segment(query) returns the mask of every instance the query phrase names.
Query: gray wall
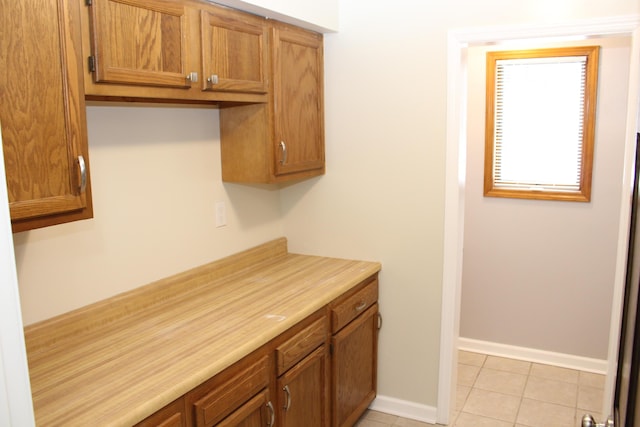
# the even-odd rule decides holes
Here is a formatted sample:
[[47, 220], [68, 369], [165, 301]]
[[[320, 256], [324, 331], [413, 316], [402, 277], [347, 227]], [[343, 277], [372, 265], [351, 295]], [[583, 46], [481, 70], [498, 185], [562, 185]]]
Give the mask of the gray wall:
[[484, 149], [485, 56], [486, 48], [469, 48], [469, 101], [464, 253], [460, 337], [596, 359], [606, 359], [615, 267], [616, 246], [620, 205], [630, 40], [626, 38], [609, 38], [588, 41], [583, 44], [600, 44], [601, 48], [592, 201], [587, 203], [490, 198], [482, 196]]

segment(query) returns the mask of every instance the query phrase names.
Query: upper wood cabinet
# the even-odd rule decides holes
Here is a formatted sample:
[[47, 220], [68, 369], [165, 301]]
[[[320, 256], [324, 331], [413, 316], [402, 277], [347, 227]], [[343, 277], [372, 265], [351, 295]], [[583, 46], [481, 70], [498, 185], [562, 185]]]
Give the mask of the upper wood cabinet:
[[94, 0], [89, 7], [91, 15], [91, 36], [92, 54], [88, 60], [88, 67], [95, 70], [95, 82], [187, 88], [191, 85], [187, 77], [192, 46], [187, 43], [188, 27], [189, 23], [185, 6], [181, 3], [157, 0]]
[[202, 90], [211, 91], [248, 92], [267, 93], [268, 87], [267, 67], [268, 63], [267, 41], [268, 37], [267, 26], [264, 19], [249, 14], [226, 9], [216, 8], [201, 11], [202, 68]]
[[32, 0], [0, 0], [0, 70], [0, 121], [11, 218], [14, 232], [92, 217], [84, 94], [82, 81], [81, 48], [78, 5], [75, 1], [65, 5], [63, 0], [42, 1]]
[[279, 157], [275, 164], [275, 172], [277, 176], [313, 171], [324, 172], [323, 66], [322, 36], [287, 25], [274, 25], [273, 33], [274, 57], [274, 103], [275, 139], [278, 149]]
[[152, 0], [92, 0], [83, 16], [84, 53], [87, 57], [85, 68], [85, 91], [89, 98], [130, 98], [204, 102], [267, 102], [266, 94], [269, 89], [266, 21], [256, 16], [200, 1]]
[[271, 183], [306, 178], [325, 174], [324, 138], [323, 63], [323, 50], [322, 35], [278, 22], [272, 22], [270, 33], [273, 85], [268, 104], [237, 106], [220, 109], [222, 172], [223, 182]]

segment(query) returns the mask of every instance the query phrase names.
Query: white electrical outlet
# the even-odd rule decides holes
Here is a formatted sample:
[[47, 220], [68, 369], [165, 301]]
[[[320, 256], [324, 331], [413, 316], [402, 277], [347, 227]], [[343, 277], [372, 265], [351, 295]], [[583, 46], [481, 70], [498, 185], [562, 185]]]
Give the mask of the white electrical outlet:
[[226, 226], [227, 222], [226, 217], [226, 205], [224, 201], [218, 201], [215, 205], [215, 215], [216, 227], [221, 227]]

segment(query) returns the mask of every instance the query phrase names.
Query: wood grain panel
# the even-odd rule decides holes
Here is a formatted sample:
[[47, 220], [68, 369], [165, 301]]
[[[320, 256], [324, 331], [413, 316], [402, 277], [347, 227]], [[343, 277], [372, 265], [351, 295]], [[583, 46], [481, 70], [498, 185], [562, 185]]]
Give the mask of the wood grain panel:
[[329, 421], [327, 416], [328, 405], [326, 377], [327, 361], [326, 347], [322, 346], [309, 355], [278, 379], [280, 417], [281, 427], [327, 427]]
[[365, 311], [378, 300], [378, 284], [377, 280], [374, 280], [352, 296], [332, 308], [332, 332], [334, 333], [338, 331], [343, 327]]
[[257, 362], [253, 364], [234, 376], [227, 382], [211, 390], [204, 396], [194, 403], [194, 409], [196, 416], [196, 425], [200, 427], [211, 426], [215, 425], [260, 392], [261, 390], [266, 389], [269, 383], [271, 367], [270, 359], [265, 356]]
[[[224, 8], [212, 8], [201, 11], [202, 79], [202, 90], [264, 93], [268, 92], [268, 34], [266, 22], [261, 18]], [[217, 75], [218, 83], [213, 84], [206, 79], [212, 75]]]
[[322, 39], [320, 35], [307, 32], [285, 25], [275, 25], [273, 34], [275, 49], [274, 69], [275, 125], [276, 132], [275, 145], [285, 142], [287, 154], [278, 157], [275, 166], [277, 175], [281, 175], [301, 171], [324, 168], [323, 65]]
[[186, 427], [186, 412], [184, 398], [179, 398], [161, 410], [137, 424], [134, 427]]
[[277, 369], [277, 374], [280, 375], [289, 369], [316, 348], [324, 343], [327, 335], [327, 319], [323, 317], [310, 325], [281, 345], [277, 347], [276, 351]]
[[41, 2], [32, 0], [17, 2], [2, 0], [0, 4], [0, 28], [2, 28], [0, 64], [0, 123], [2, 127], [4, 156], [11, 215], [15, 232], [78, 219], [88, 218], [92, 216], [90, 196], [80, 191], [76, 158], [82, 154], [88, 167], [88, 160], [84, 98], [80, 81], [81, 69], [79, 55], [79, 29], [76, 8], [65, 8], [62, 1]]
[[334, 336], [332, 340], [333, 349], [332, 362], [333, 404], [333, 427], [348, 427], [353, 426], [375, 397], [377, 385], [377, 317], [378, 307], [377, 303]]
[[100, 82], [182, 88], [189, 88], [190, 84], [186, 79], [190, 51], [186, 42], [188, 31], [187, 9], [183, 4], [176, 2], [164, 2], [145, 0], [100, 0], [91, 4], [91, 28], [92, 52], [96, 58], [95, 82]]

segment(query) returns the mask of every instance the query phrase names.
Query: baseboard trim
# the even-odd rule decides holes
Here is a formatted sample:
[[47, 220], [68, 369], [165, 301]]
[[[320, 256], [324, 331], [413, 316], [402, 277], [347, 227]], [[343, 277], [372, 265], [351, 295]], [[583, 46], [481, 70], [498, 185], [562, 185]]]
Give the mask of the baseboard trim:
[[458, 349], [473, 352], [477, 352], [485, 354], [533, 362], [586, 371], [606, 375], [608, 365], [607, 360], [603, 360], [546, 351], [491, 342], [460, 337], [458, 340]]
[[437, 408], [412, 402], [391, 397], [378, 395], [374, 400], [370, 406], [369, 409], [418, 421], [436, 424]]

